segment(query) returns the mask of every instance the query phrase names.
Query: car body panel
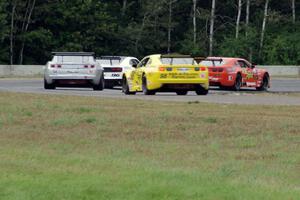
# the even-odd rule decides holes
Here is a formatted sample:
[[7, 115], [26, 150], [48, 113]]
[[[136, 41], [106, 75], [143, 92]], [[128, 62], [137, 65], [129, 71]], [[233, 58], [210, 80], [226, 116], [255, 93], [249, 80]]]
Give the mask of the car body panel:
[[[138, 67], [124, 73], [125, 77], [126, 77], [130, 91], [135, 92], [142, 91], [142, 77], [145, 76], [147, 81], [147, 88], [150, 90], [160, 90], [165, 85], [172, 85], [180, 87], [186, 85], [200, 85], [204, 88], [208, 90], [209, 85], [208, 82], [208, 71], [206, 67], [203, 67], [205, 71], [200, 71], [200, 67], [197, 63], [191, 64], [163, 64], [161, 60], [161, 54], [156, 54], [145, 57], [137, 66]], [[199, 71], [195, 71], [195, 68], [199, 68]]]

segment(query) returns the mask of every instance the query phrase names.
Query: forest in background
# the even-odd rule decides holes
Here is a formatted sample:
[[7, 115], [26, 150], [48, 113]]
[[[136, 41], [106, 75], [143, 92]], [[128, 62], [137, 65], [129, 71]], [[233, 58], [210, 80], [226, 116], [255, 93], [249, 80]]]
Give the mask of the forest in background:
[[50, 59], [52, 51], [94, 51], [97, 56], [104, 55], [129, 55], [141, 58], [146, 55], [157, 53], [179, 53], [206, 56], [210, 55], [243, 57], [256, 63], [263, 64], [300, 65], [300, 43], [299, 0], [154, 0], [22, 0], [0, 0], [0, 64], [44, 64]]

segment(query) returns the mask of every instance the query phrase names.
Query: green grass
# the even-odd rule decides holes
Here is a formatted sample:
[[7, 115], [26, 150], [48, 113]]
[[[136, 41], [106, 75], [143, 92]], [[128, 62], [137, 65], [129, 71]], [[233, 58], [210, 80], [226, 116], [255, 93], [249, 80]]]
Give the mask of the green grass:
[[210, 104], [198, 102], [185, 103], [111, 99], [104, 98], [0, 93], [0, 199], [39, 199], [69, 199], [185, 199], [252, 199], [300, 199], [300, 106], [251, 106]]

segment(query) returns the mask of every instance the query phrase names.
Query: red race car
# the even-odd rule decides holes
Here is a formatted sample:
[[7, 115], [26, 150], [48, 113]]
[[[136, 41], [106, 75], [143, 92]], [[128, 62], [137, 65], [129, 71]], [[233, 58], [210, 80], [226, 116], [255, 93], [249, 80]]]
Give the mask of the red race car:
[[209, 71], [209, 82], [210, 86], [220, 86], [221, 89], [230, 89], [238, 91], [243, 87], [253, 87], [260, 91], [267, 91], [270, 86], [270, 76], [268, 72], [263, 69], [259, 69], [255, 68], [255, 65], [251, 63], [244, 59], [239, 58], [217, 57], [208, 57], [201, 61], [200, 64], [208, 67]]

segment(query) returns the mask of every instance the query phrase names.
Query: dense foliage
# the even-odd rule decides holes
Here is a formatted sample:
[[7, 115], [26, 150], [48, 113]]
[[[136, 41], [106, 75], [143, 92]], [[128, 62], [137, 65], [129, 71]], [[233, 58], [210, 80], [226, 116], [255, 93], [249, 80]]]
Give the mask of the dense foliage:
[[[207, 56], [209, 45], [209, 29], [211, 17], [211, 0], [197, 0], [195, 15], [193, 11], [193, 0], [110, 0], [0, 0], [0, 62], [18, 64], [43, 64], [49, 59], [52, 51], [94, 51], [98, 55], [130, 55], [140, 57], [154, 53], [167, 53], [169, 45], [170, 52], [174, 52]], [[235, 36], [236, 25], [238, 9], [237, 0], [216, 0], [216, 6], [213, 51], [213, 55], [232, 56], [240, 56], [262, 64], [289, 64], [293, 65], [300, 64], [300, 41], [299, 0], [295, 4], [295, 22], [292, 16], [292, 0], [270, 0], [268, 11], [265, 36], [262, 49], [260, 46], [260, 41], [264, 12], [265, 0], [251, 0], [249, 23], [248, 29], [245, 25], [246, 17], [246, 0], [243, 0], [239, 33], [239, 38]], [[193, 15], [196, 16], [196, 42], [194, 42], [194, 34]]]

